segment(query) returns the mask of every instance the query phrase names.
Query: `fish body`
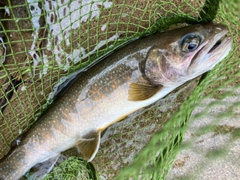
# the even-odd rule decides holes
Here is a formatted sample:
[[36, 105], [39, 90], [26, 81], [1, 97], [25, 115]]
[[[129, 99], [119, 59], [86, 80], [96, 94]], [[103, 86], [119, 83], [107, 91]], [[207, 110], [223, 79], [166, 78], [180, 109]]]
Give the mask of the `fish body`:
[[114, 123], [122, 119], [133, 112], [143, 107], [150, 105], [163, 97], [173, 90], [187, 81], [196, 77], [212, 68], [226, 56], [231, 49], [232, 41], [231, 37], [225, 37], [227, 29], [224, 25], [218, 24], [206, 24], [204, 25], [196, 25], [153, 35], [138, 40], [122, 48], [85, 72], [63, 95], [55, 101], [29, 131], [19, 146], [6, 158], [0, 164], [0, 177], [5, 180], [13, 180], [18, 179], [24, 175], [27, 171], [37, 163], [42, 162], [50, 158], [58, 155], [62, 152], [72, 147], [76, 146], [88, 161], [91, 161], [95, 156], [98, 150], [100, 142], [101, 132]]

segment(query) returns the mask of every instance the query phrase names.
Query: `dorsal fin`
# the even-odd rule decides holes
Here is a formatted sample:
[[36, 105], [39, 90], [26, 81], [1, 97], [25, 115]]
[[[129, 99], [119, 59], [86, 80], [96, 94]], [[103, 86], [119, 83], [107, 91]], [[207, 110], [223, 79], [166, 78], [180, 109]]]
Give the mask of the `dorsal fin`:
[[132, 83], [131, 83], [129, 87], [128, 95], [128, 99], [132, 101], [138, 101], [145, 100], [151, 97], [155, 94], [160, 90], [162, 89], [162, 86], [153, 86], [148, 84]]
[[101, 132], [92, 132], [88, 134], [87, 135], [80, 139], [75, 143], [79, 153], [80, 151], [83, 155], [88, 161], [89, 162], [93, 160], [98, 151], [100, 144]]

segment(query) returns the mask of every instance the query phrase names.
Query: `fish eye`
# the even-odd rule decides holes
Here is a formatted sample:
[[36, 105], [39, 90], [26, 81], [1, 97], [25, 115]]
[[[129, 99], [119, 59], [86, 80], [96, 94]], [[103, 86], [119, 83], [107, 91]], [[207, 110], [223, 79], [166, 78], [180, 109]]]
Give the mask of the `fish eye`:
[[201, 42], [201, 37], [197, 35], [193, 34], [188, 34], [184, 36], [181, 41], [181, 47], [182, 51], [187, 52], [191, 52], [197, 49]]

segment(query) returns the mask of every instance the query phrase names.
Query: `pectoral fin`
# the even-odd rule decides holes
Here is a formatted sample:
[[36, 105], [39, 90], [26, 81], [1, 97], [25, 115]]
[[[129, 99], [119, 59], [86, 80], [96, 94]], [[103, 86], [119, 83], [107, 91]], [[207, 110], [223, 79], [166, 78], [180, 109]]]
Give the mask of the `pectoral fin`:
[[84, 157], [85, 158], [89, 161], [88, 162], [92, 161], [97, 153], [98, 150], [100, 145], [101, 132], [91, 132], [76, 142], [76, 146], [78, 150], [78, 151], [82, 153]]
[[128, 99], [132, 101], [138, 101], [145, 100], [151, 97], [155, 94], [162, 89], [162, 86], [153, 86], [148, 84], [132, 83], [131, 83], [129, 88], [128, 95]]

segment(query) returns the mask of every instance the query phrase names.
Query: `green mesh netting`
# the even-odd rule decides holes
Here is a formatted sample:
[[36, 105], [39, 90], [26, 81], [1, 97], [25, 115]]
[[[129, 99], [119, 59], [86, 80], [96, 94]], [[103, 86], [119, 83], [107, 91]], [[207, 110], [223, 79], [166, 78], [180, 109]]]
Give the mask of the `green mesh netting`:
[[[0, 102], [1, 108], [0, 115], [0, 158], [4, 157], [10, 150], [18, 136], [25, 132], [35, 121], [46, 107], [46, 104], [52, 101], [54, 91], [60, 83], [64, 81], [69, 74], [99, 60], [118, 47], [141, 36], [168, 29], [172, 25], [183, 26], [187, 23], [209, 22], [213, 20], [227, 25], [234, 40], [234, 46], [230, 55], [200, 80], [195, 80], [183, 86], [155, 104], [131, 115], [126, 119], [109, 128], [103, 137], [103, 141], [96, 157], [92, 164], [88, 164], [76, 156], [69, 158], [47, 175], [44, 179], [111, 179], [118, 176], [119, 179], [202, 179], [203, 175], [210, 176], [204, 169], [220, 160], [224, 161], [230, 152], [239, 157], [237, 150], [238, 146], [233, 149], [232, 144], [239, 144], [239, 123], [236, 119], [239, 112], [238, 61], [240, 56], [238, 47], [239, 41], [239, 0], [223, 1], [208, 0], [190, 1], [192, 0], [150, 1], [141, 0], [135, 1], [87, 0], [77, 1], [57, 0], [53, 1], [45, 0], [0, 0], [0, 80], [1, 88]], [[213, 148], [201, 143], [210, 138], [217, 141], [219, 146]], [[234, 161], [228, 166], [240, 169], [239, 162]], [[74, 150], [63, 153], [67, 157], [75, 154]], [[226, 141], [217, 140], [212, 138], [228, 136]], [[239, 171], [234, 171], [236, 179], [240, 178]], [[203, 152], [196, 161], [196, 152]], [[30, 172], [27, 177], [32, 178]], [[207, 148], [201, 151], [202, 146]], [[183, 139], [185, 131], [187, 136]], [[181, 154], [176, 155], [181, 149]]]

